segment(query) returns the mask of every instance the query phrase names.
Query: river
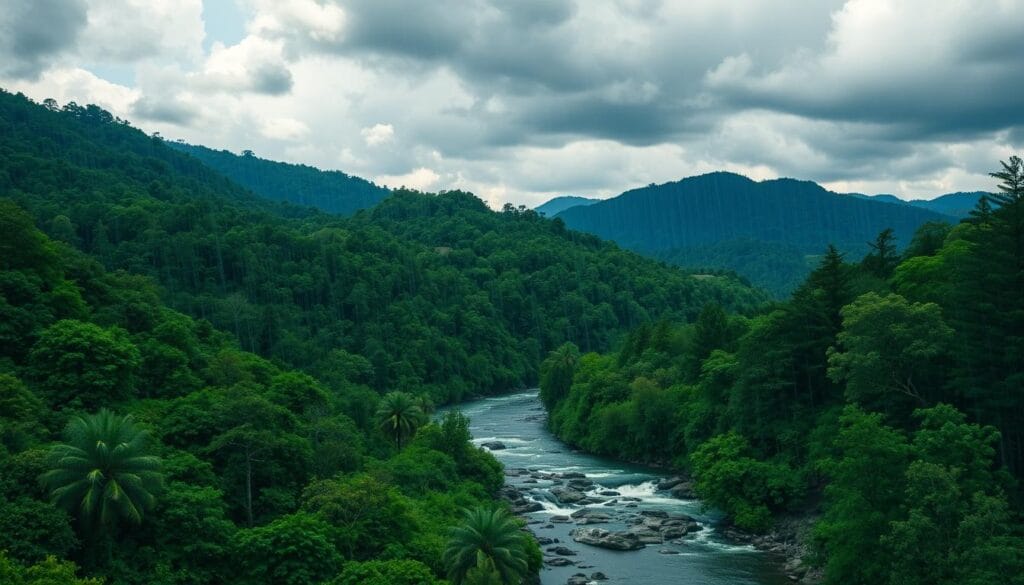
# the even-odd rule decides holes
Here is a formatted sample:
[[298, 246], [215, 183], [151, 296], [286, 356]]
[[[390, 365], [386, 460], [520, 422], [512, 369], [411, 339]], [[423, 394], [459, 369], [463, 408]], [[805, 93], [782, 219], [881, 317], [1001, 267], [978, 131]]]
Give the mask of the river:
[[[562, 545], [572, 550], [576, 555], [555, 555], [546, 552], [545, 560], [562, 556], [574, 564], [562, 567], [545, 566], [541, 574], [542, 585], [565, 585], [571, 576], [581, 573], [589, 576], [598, 571], [608, 576], [607, 584], [655, 585], [672, 584], [699, 585], [779, 585], [789, 582], [778, 568], [778, 560], [749, 546], [726, 543], [714, 530], [719, 516], [702, 509], [699, 501], [677, 499], [656, 489], [656, 482], [666, 475], [655, 469], [620, 462], [575, 451], [557, 439], [546, 429], [544, 410], [535, 390], [463, 403], [460, 408], [470, 419], [475, 444], [499, 441], [507, 448], [492, 451], [508, 470], [527, 469], [535, 473], [506, 477], [507, 484], [516, 487], [526, 498], [540, 503], [544, 509], [526, 515], [530, 530], [543, 541], [555, 541], [541, 546], [543, 550]], [[562, 482], [543, 479], [552, 473], [581, 472], [595, 484], [584, 493], [604, 502], [587, 506], [609, 515], [610, 521], [593, 527], [614, 531], [626, 530], [645, 511], [654, 517], [666, 511], [671, 517], [690, 516], [704, 526], [703, 530], [634, 551], [614, 551], [574, 542], [570, 534], [576, 526], [574, 522], [551, 523], [553, 517], [560, 520], [584, 506], [561, 504], [548, 489]], [[600, 497], [598, 492], [617, 491], [618, 497]]]

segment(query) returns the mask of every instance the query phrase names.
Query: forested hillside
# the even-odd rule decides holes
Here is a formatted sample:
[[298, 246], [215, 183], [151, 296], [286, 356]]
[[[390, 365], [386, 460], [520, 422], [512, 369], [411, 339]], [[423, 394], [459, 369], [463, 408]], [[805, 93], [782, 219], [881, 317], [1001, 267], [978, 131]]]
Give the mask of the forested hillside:
[[[539, 569], [540, 551], [492, 499], [503, 481], [497, 461], [470, 445], [466, 419], [452, 413], [440, 424], [427, 424], [432, 403], [524, 385], [535, 378], [540, 355], [567, 340], [597, 350], [609, 348], [624, 329], [657, 317], [688, 318], [709, 301], [748, 311], [763, 302], [761, 295], [731, 278], [699, 279], [584, 235], [522, 208], [493, 212], [469, 193], [396, 193], [373, 210], [348, 219], [260, 198], [200, 162], [93, 106], [34, 104], [22, 96], [2, 93], [0, 105], [0, 552], [0, 579], [16, 584], [95, 583], [77, 573], [115, 583], [431, 584], [445, 578], [529, 575]], [[462, 522], [468, 535], [483, 526], [509, 550], [499, 565], [477, 562], [477, 542], [448, 536]]]
[[1024, 469], [1024, 163], [1015, 156], [996, 173], [1000, 191], [981, 200], [969, 218], [955, 226], [928, 222], [915, 233], [904, 253], [897, 254], [889, 230], [876, 237], [871, 253], [858, 263], [830, 247], [791, 299], [753, 317], [731, 314], [714, 304], [706, 306], [694, 324], [666, 321], [640, 326], [614, 353], [586, 353], [567, 343], [543, 363], [541, 395], [550, 411], [550, 426], [560, 437], [587, 450], [628, 458], [666, 462], [693, 473], [698, 496], [727, 513], [738, 526], [757, 531], [769, 529], [774, 515], [802, 512], [818, 517], [811, 542], [816, 553], [803, 560], [823, 566], [828, 584], [964, 584], [1024, 583], [1024, 525], [1021, 521], [1021, 485]]
[[95, 108], [38, 106], [19, 96], [1, 94], [0, 99], [0, 193], [27, 209], [50, 236], [89, 253], [107, 268], [153, 277], [169, 305], [235, 335], [244, 349], [321, 376], [345, 367], [353, 378], [380, 391], [395, 389], [426, 391], [438, 402], [456, 401], [468, 394], [503, 390], [535, 381], [540, 356], [567, 340], [587, 349], [606, 350], [628, 328], [658, 317], [689, 318], [710, 300], [743, 311], [761, 303], [761, 294], [726, 276], [698, 280], [676, 269], [640, 257], [521, 208], [494, 213], [473, 195], [456, 192], [432, 195], [400, 191], [374, 209], [346, 219], [305, 208], [261, 200], [196, 161]]
[[[794, 267], [814, 265], [807, 256], [819, 255], [829, 243], [852, 257], [859, 257], [869, 251], [868, 243], [883, 229], [892, 228], [899, 247], [907, 245], [916, 228], [929, 221], [951, 221], [950, 217], [908, 205], [897, 205], [835, 194], [812, 182], [784, 179], [756, 182], [735, 173], [716, 172], [661, 185], [654, 185], [626, 192], [617, 197], [587, 206], [572, 207], [558, 214], [567, 226], [612, 240], [624, 247], [667, 260], [688, 262], [709, 259], [717, 261], [713, 268], [733, 270], [782, 298], [791, 292], [807, 274], [807, 268], [782, 282], [779, 273], [759, 273], [757, 267], [771, 263], [781, 263]], [[735, 248], [752, 241], [766, 244], [763, 249], [752, 248], [747, 251], [758, 255], [753, 259], [732, 259], [730, 254], [717, 252], [716, 247]], [[705, 265], [680, 264], [689, 268]]]
[[240, 156], [224, 150], [215, 150], [199, 145], [193, 145], [181, 142], [166, 142], [171, 148], [184, 152], [200, 160], [206, 165], [255, 193], [270, 200], [288, 202], [342, 215], [350, 215], [361, 209], [370, 208], [389, 195], [389, 191], [364, 179], [338, 171], [322, 171], [313, 167], [272, 161], [260, 158], [250, 151], [244, 151]]

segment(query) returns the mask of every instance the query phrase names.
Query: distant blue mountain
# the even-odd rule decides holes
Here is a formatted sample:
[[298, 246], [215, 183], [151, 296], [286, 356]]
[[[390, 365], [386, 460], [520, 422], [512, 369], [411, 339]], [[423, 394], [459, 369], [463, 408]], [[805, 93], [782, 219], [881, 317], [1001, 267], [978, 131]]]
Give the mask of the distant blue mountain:
[[578, 196], [567, 195], [556, 197], [535, 208], [535, 211], [549, 217], [553, 217], [559, 213], [569, 208], [582, 205], [585, 206], [598, 202], [600, 199], [582, 197]]
[[[792, 289], [831, 243], [857, 261], [868, 251], [868, 243], [886, 228], [892, 228], [900, 246], [909, 242], [918, 226], [931, 221], [955, 222], [956, 218], [894, 199], [842, 195], [827, 190], [814, 182], [785, 179], [758, 182], [734, 173], [718, 172], [632, 190], [611, 199], [570, 207], [556, 215], [569, 227], [615, 241], [623, 247], [690, 267], [731, 269], [780, 296]], [[769, 264], [777, 268], [764, 271]]]
[[847, 195], [863, 199], [886, 202], [888, 203], [905, 204], [908, 202], [896, 196], [891, 194], [882, 194], [870, 195], [858, 193], [850, 193]]
[[890, 194], [869, 195], [854, 193], [848, 195], [858, 198], [917, 207], [959, 218], [967, 217], [970, 211], [975, 208], [980, 198], [986, 192], [957, 192], [939, 196], [933, 199], [904, 200]]
[[912, 200], [909, 204], [919, 207], [960, 218], [967, 217], [970, 211], [975, 208], [981, 197], [987, 193], [984, 192], [959, 192], [943, 195], [930, 200]]

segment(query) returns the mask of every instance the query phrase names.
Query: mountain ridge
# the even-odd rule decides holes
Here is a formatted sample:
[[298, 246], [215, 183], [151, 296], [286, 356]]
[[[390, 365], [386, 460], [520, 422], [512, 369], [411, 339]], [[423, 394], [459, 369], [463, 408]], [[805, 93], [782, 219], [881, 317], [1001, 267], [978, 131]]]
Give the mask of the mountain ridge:
[[601, 201], [601, 199], [570, 195], [564, 195], [553, 198], [534, 208], [535, 211], [549, 217], [553, 217], [568, 208], [583, 205], [590, 205]]
[[310, 165], [289, 163], [261, 158], [246, 150], [241, 155], [179, 141], [166, 141], [170, 148], [190, 155], [238, 184], [267, 199], [318, 208], [323, 211], [344, 215], [351, 215], [360, 210], [372, 207], [388, 196], [391, 191], [363, 178], [337, 170], [325, 170]]
[[[928, 222], [956, 222], [954, 217], [914, 206], [896, 204], [834, 193], [812, 181], [784, 178], [756, 181], [736, 173], [717, 171], [666, 183], [629, 190], [616, 197], [585, 206], [571, 207], [556, 215], [569, 227], [610, 239], [626, 248], [691, 268], [680, 262], [700, 261], [703, 267], [732, 270], [779, 296], [787, 295], [810, 268], [806, 257], [821, 254], [830, 243], [846, 254], [858, 257], [870, 250], [868, 245], [883, 229], [892, 228], [899, 245], [908, 244], [918, 226]], [[728, 251], [740, 247], [746, 252], [752, 251], [751, 242], [763, 242], [762, 256], [790, 267], [783, 281], [743, 269], [756, 265], [756, 259], [745, 253], [742, 262]], [[708, 266], [709, 259], [722, 264]]]

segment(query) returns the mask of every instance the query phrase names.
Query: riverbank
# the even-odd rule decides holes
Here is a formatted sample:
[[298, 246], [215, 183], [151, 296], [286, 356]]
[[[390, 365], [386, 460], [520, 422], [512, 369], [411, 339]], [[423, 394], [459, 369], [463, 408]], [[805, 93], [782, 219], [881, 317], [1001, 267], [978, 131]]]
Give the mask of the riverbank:
[[470, 421], [475, 444], [488, 446], [508, 471], [503, 492], [541, 544], [546, 566], [540, 577], [543, 585], [559, 585], [598, 582], [603, 584], [698, 583], [709, 585], [786, 585], [793, 582], [781, 569], [780, 559], [749, 544], [731, 541], [722, 534], [722, 515], [701, 508], [700, 502], [685, 493], [685, 477], [672, 485], [664, 484], [665, 471], [595, 456], [570, 449], [550, 434], [545, 424], [546, 416], [535, 391], [485, 399], [460, 405]]
[[[621, 532], [575, 529], [574, 541], [615, 550], [633, 550], [647, 545], [686, 544], [685, 537], [707, 529], [714, 530], [733, 543], [749, 546], [776, 557], [781, 570], [792, 582], [807, 585], [815, 585], [822, 582], [821, 569], [809, 565], [811, 534], [816, 516], [809, 514], [793, 514], [777, 518], [769, 532], [762, 534], [750, 533], [726, 524], [705, 527], [690, 515], [638, 511], [623, 518], [629, 528]], [[596, 486], [582, 474], [559, 474], [521, 468], [506, 468], [506, 477], [525, 478], [527, 482], [550, 482], [556, 495], [565, 498], [564, 504], [580, 504], [584, 506], [571, 514], [552, 516], [546, 526], [541, 520], [529, 518], [529, 514], [543, 510], [545, 506], [527, 497], [530, 492], [507, 482], [500, 495], [527, 525], [527, 529], [538, 541], [545, 553], [545, 564], [559, 566], [576, 565], [564, 556], [576, 554], [556, 540], [538, 534], [538, 528], [551, 528], [551, 523], [570, 523], [579, 527], [608, 523], [613, 516], [586, 505], [603, 506], [616, 505], [620, 500], [640, 502], [638, 498], [623, 498], [617, 490], [601, 490], [602, 497], [585, 496], [583, 490]], [[688, 477], [678, 475], [661, 479], [656, 485], [658, 491], [685, 501], [695, 501]], [[597, 570], [585, 582], [595, 581], [594, 575], [605, 575]], [[671, 549], [661, 549], [660, 554], [674, 554]], [[587, 569], [593, 567], [581, 565], [576, 568]]]
[[[818, 515], [814, 505], [805, 511], [774, 517], [771, 530], [764, 533], [752, 533], [730, 525], [727, 519], [709, 527], [733, 544], [747, 546], [770, 555], [789, 581], [803, 585], [816, 585], [822, 582], [822, 569], [810, 565], [813, 527]], [[579, 488], [586, 487], [586, 479], [571, 474], [567, 477], [545, 473], [537, 469], [509, 468], [506, 473], [507, 477], [527, 476], [529, 482], [549, 482], [559, 504], [568, 505], [607, 505], [610, 498], [588, 497]], [[667, 462], [627, 461], [610, 458], [611, 461], [643, 467], [664, 475], [653, 480], [656, 493], [686, 502], [699, 502], [691, 477], [683, 471], [675, 470]], [[541, 504], [527, 499], [528, 490], [517, 489], [507, 481], [503, 496], [517, 514], [530, 522], [526, 515], [543, 509]], [[583, 525], [601, 522], [600, 518], [577, 518], [569, 514], [567, 522]], [[540, 414], [530, 416], [530, 421], [546, 426], [547, 412], [542, 410]], [[642, 526], [643, 518], [634, 516], [623, 518], [637, 532], [636, 527]], [[654, 535], [641, 531], [641, 539], [647, 538], [649, 545], [664, 542]], [[483, 441], [482, 446], [496, 447], [499, 452], [507, 447], [497, 441]], [[563, 446], [573, 452], [591, 454], [572, 445], [563, 442], [555, 436]], [[568, 486], [562, 487], [563, 481], [569, 481]], [[686, 515], [682, 520], [694, 518]], [[578, 482], [574, 488], [572, 481]]]

